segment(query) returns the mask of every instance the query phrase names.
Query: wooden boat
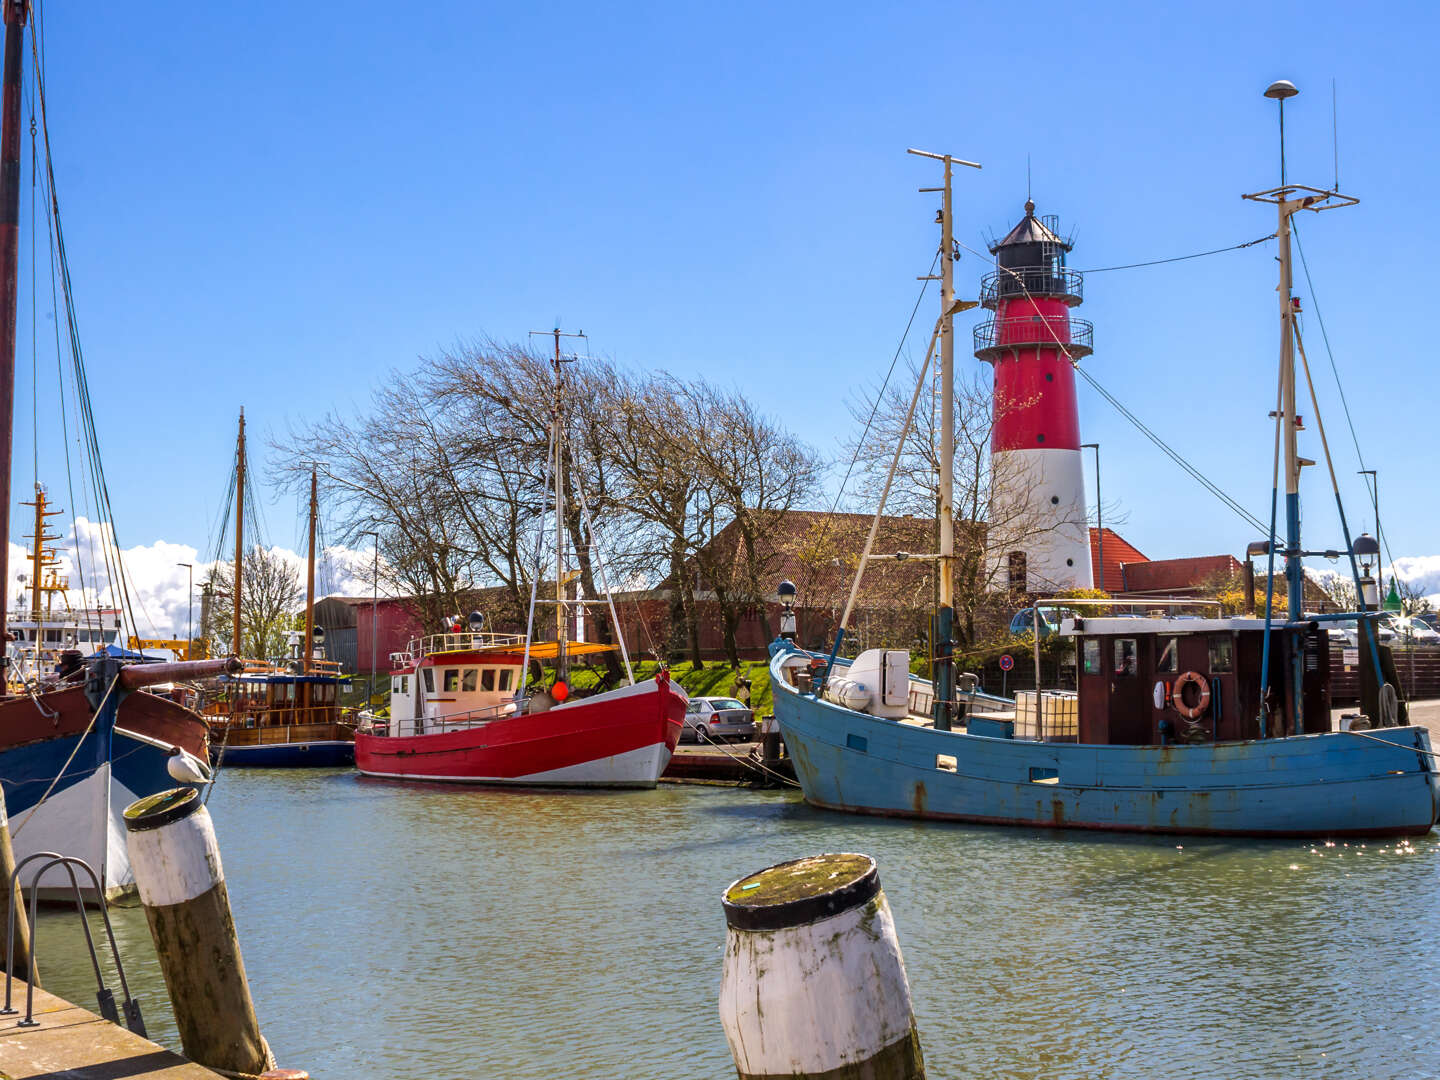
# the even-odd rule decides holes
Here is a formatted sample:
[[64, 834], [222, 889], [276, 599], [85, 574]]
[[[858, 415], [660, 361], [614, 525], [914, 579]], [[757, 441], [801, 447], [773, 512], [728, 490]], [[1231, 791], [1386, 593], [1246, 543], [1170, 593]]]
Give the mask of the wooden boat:
[[[859, 582], [853, 587], [830, 654], [808, 653], [783, 638], [771, 646], [775, 713], [807, 802], [849, 812], [999, 824], [1177, 833], [1284, 836], [1378, 836], [1426, 834], [1440, 814], [1440, 782], [1427, 730], [1404, 725], [1396, 686], [1381, 686], [1369, 729], [1332, 730], [1324, 620], [1359, 618], [1363, 658], [1380, 684], [1387, 670], [1356, 561], [1362, 545], [1351, 539], [1341, 505], [1340, 520], [1362, 610], [1351, 615], [1303, 616], [1299, 497], [1295, 379], [1297, 334], [1290, 292], [1290, 215], [1354, 201], [1334, 193], [1290, 185], [1249, 197], [1279, 206], [1282, 407], [1276, 415], [1277, 478], [1281, 445], [1286, 466], [1285, 541], [1274, 535], [1278, 490], [1265, 552], [1286, 558], [1287, 603], [1283, 615], [1268, 601], [1264, 618], [1078, 617], [1061, 623], [1078, 654], [1078, 691], [1058, 716], [1059, 695], [1035, 694], [1028, 726], [1019, 703], [955, 689], [947, 607], [953, 549], [941, 528], [939, 641], [933, 682], [910, 676], [908, 652], [870, 649], [851, 661], [837, 657]], [[1044, 289], [1045, 267], [1007, 266], [1001, 260], [999, 274], [1025, 296]], [[942, 429], [940, 506], [948, 508], [953, 432]], [[953, 304], [948, 257], [936, 336], [950, 337]], [[946, 157], [942, 252], [950, 251], [950, 162]], [[950, 386], [949, 349], [941, 358], [944, 385]], [[1052, 334], [1054, 349], [1071, 360], [1061, 335]], [[1051, 325], [1036, 319], [1038, 335]]]
[[[419, 638], [392, 656], [389, 717], [364, 716], [355, 747], [357, 769], [368, 776], [474, 783], [577, 787], [653, 787], [667, 766], [679, 737], [689, 696], [662, 671], [657, 678], [636, 683], [622, 639], [617, 646], [569, 641], [569, 612], [590, 601], [567, 597], [563, 538], [565, 430], [558, 408], [552, 419], [549, 448], [556, 529], [555, 640], [542, 642], [526, 636], [485, 633], [483, 615], [472, 613], [468, 631], [453, 623], [445, 633]], [[571, 697], [568, 681], [568, 661], [579, 655], [605, 652], [619, 647], [631, 685], [588, 697]], [[550, 686], [527, 695], [526, 684], [530, 661], [553, 661], [556, 675]], [[554, 367], [558, 400], [563, 361], [559, 351], [562, 332], [556, 329]], [[532, 595], [529, 625], [533, 627], [537, 597]], [[611, 625], [619, 629], [607, 591]]]
[[[312, 469], [309, 515], [309, 540], [305, 631], [292, 636], [290, 656], [275, 660], [246, 662], [243, 673], [226, 677], [220, 682], [221, 694], [205, 706], [220, 767], [340, 767], [354, 763], [355, 726], [340, 707], [340, 690], [349, 678], [323, 656], [324, 629], [314, 624], [316, 523], [318, 514], [317, 473]], [[240, 654], [244, 511], [246, 462], [244, 413], [240, 415], [236, 463], [236, 550], [233, 595], [233, 651]]]

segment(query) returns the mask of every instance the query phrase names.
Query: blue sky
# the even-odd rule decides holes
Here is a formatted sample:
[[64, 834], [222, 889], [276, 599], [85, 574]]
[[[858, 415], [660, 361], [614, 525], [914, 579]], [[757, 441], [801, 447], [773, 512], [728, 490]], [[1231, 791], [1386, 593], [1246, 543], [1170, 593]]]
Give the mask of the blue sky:
[[[1286, 113], [1291, 180], [1332, 184], [1331, 78], [1338, 84], [1340, 181], [1362, 204], [1301, 222], [1306, 253], [1369, 464], [1380, 470], [1386, 524], [1395, 556], [1435, 553], [1440, 504], [1432, 498], [1434, 387], [1424, 276], [1440, 234], [1429, 200], [1440, 176], [1433, 121], [1440, 85], [1431, 51], [1440, 20], [1433, 6], [1316, 4], [1286, 13], [1256, 5], [675, 5], [433, 3], [417, 6], [304, 3], [273, 12], [250, 4], [49, 5], [46, 15], [49, 109], [70, 258], [121, 543], [208, 546], [242, 402], [256, 436], [366, 402], [370, 389], [422, 355], [483, 334], [512, 340], [559, 320], [620, 363], [733, 382], [826, 454], [852, 426], [845, 403], [887, 365], [936, 244], [932, 165], [904, 154], [907, 145], [950, 152], [985, 164], [956, 177], [957, 236], [976, 249], [1020, 216], [1030, 155], [1036, 204], [1076, 231], [1072, 265], [1082, 269], [1179, 255], [1253, 239], [1274, 229], [1273, 211], [1239, 198], [1277, 183], [1276, 112], [1260, 91], [1281, 76], [1302, 88]], [[1202, 260], [1091, 276], [1079, 315], [1094, 322], [1096, 348], [1085, 369], [1257, 514], [1267, 509], [1275, 347], [1274, 243]], [[1150, 557], [1242, 551], [1252, 531], [1177, 470], [1091, 390], [1081, 387], [1082, 436], [1102, 444], [1105, 499], [1128, 517], [1119, 530]], [[1353, 521], [1370, 526], [1357, 467], [1302, 277], [1310, 347]], [[29, 284], [23, 281], [16, 490], [30, 477]], [[1328, 547], [1341, 539], [1319, 469], [1306, 483], [1308, 542]], [[288, 498], [269, 509], [272, 541], [296, 547], [296, 509]], [[59, 440], [42, 438], [42, 478], [62, 483]], [[957, 288], [973, 294], [986, 265], [968, 254], [957, 267]], [[52, 331], [40, 296], [41, 339]]]

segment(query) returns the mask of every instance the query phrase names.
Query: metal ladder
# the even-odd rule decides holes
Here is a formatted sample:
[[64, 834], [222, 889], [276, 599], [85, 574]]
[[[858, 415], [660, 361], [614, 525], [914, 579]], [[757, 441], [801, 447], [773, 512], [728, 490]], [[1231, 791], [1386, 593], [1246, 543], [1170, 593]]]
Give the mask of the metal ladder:
[[[17, 1023], [21, 1027], [39, 1027], [40, 1021], [34, 1019], [33, 1004], [34, 987], [38, 977], [37, 941], [35, 933], [40, 880], [52, 868], [62, 866], [67, 872], [97, 983], [97, 999], [100, 1016], [117, 1025], [121, 1020], [114, 995], [105, 982], [75, 868], [83, 870], [94, 887], [123, 996], [124, 1024], [136, 1035], [147, 1037], [139, 1003], [130, 992], [109, 915], [104, 891], [94, 870], [82, 859], [53, 852], [37, 852], [26, 857], [17, 864], [10, 878], [10, 898], [7, 914], [7, 946], [4, 1008], [0, 1008], [0, 1015], [15, 1015], [19, 1011], [12, 1005], [15, 925], [16, 914], [15, 899], [19, 875], [24, 867], [37, 860], [49, 859], [36, 873], [31, 889], [29, 920], [31, 943], [30, 977], [27, 981], [27, 1004], [25, 1018]], [[23, 915], [24, 899], [22, 894], [21, 905]]]

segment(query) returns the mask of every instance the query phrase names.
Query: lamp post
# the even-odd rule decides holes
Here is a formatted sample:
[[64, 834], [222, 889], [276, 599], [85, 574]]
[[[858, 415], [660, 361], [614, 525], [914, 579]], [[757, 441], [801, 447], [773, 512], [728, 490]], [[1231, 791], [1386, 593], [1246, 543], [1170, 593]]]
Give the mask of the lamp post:
[[1098, 559], [1100, 570], [1100, 580], [1094, 584], [1104, 592], [1105, 588], [1104, 580], [1105, 566], [1103, 556], [1103, 513], [1101, 499], [1100, 448], [1099, 443], [1082, 443], [1081, 448], [1092, 448], [1095, 452], [1095, 460], [1097, 503], [1097, 519]]
[[193, 563], [177, 563], [177, 567], [185, 567], [188, 572], [187, 630], [187, 638], [185, 654], [185, 659], [190, 660], [193, 646]]
[[1378, 506], [1378, 471], [1374, 469], [1363, 469], [1356, 472], [1360, 475], [1367, 475], [1371, 477], [1370, 487], [1372, 496], [1372, 505], [1376, 529], [1375, 540], [1377, 546], [1376, 563], [1376, 569], [1379, 580], [1378, 589], [1379, 595], [1383, 598], [1385, 594], [1383, 571], [1380, 566], [1381, 560], [1379, 552], [1383, 539], [1381, 530]]
[[376, 668], [378, 597], [378, 552], [379, 534], [377, 530], [364, 534], [373, 537], [372, 586], [371, 652], [371, 665], [369, 674], [367, 707], [373, 703]]

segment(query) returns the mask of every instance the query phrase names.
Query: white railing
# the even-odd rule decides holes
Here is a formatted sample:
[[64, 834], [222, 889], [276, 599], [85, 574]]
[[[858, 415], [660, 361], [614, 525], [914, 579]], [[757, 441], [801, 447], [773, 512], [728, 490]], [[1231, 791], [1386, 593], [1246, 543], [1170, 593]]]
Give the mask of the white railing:
[[388, 720], [372, 719], [372, 729], [389, 729], [375, 732], [396, 737], [420, 734], [436, 734], [468, 730], [484, 726], [496, 720], [506, 718], [522, 711], [525, 703], [521, 701], [507, 701], [495, 705], [448, 714], [418, 718], [391, 716]]
[[457, 651], [466, 651], [502, 647], [524, 647], [525, 637], [518, 634], [478, 633], [466, 632], [428, 635], [410, 640], [404, 650], [389, 654], [392, 664], [396, 668], [406, 666], [429, 654]]

